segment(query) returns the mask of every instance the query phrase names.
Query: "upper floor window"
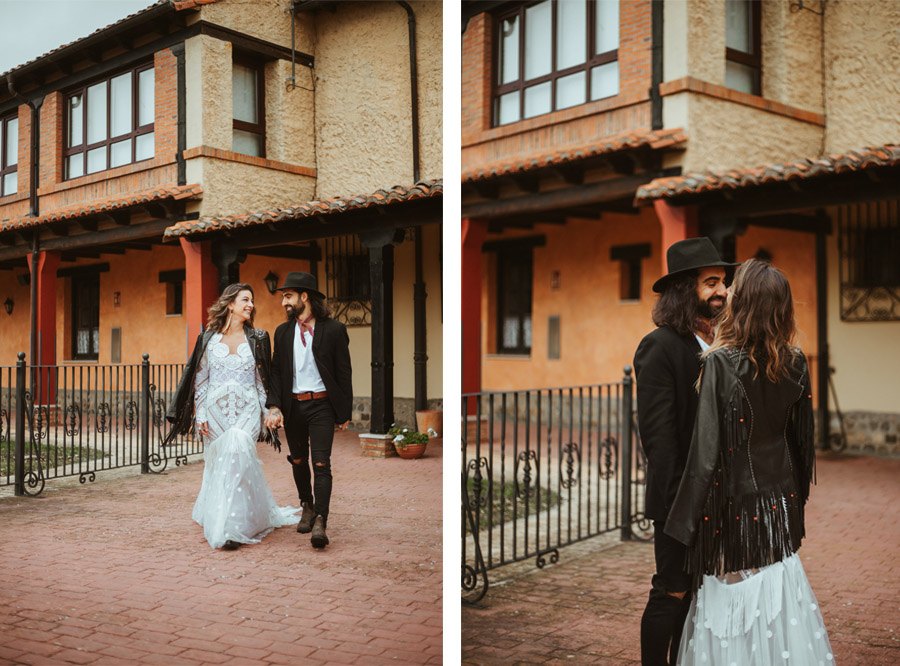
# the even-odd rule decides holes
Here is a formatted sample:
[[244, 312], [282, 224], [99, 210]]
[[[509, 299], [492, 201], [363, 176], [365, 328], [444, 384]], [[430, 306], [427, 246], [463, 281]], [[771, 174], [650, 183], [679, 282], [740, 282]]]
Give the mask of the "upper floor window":
[[65, 119], [64, 178], [70, 179], [154, 157], [155, 151], [154, 143], [155, 85], [153, 65], [144, 65], [69, 93], [65, 100]]
[[757, 0], [725, 0], [726, 16], [726, 60], [725, 85], [732, 89], [756, 95], [761, 95], [761, 2]]
[[0, 196], [14, 194], [17, 190], [18, 130], [18, 118], [15, 114], [0, 120]]
[[264, 88], [264, 68], [262, 64], [250, 60], [236, 59], [233, 64], [233, 151], [244, 154], [261, 157], [265, 157], [265, 111]]
[[540, 2], [524, 4], [512, 11], [497, 15], [497, 50], [494, 98], [494, 125], [502, 125], [619, 94], [618, 50], [619, 36], [619, 0], [544, 0]]

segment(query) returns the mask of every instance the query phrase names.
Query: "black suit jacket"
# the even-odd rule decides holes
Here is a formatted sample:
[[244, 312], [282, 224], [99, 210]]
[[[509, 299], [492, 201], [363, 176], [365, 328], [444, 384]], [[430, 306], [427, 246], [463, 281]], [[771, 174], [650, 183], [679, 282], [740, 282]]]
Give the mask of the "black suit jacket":
[[645, 515], [652, 520], [665, 521], [675, 497], [689, 451], [698, 405], [698, 396], [695, 385], [699, 375], [701, 348], [694, 335], [683, 336], [667, 326], [663, 326], [646, 335], [639, 345], [634, 358], [637, 392], [638, 428], [643, 449], [648, 460]]
[[[332, 319], [315, 322], [312, 349], [317, 368], [325, 385], [329, 400], [335, 412], [336, 423], [343, 423], [350, 420], [352, 412], [352, 393], [351, 364], [349, 350], [349, 339], [345, 325]], [[296, 321], [288, 321], [278, 326], [274, 335], [274, 349], [267, 401], [267, 407], [275, 406], [281, 409], [286, 419], [290, 419], [290, 412], [294, 401], [292, 394], [294, 363], [294, 339], [297, 326]]]

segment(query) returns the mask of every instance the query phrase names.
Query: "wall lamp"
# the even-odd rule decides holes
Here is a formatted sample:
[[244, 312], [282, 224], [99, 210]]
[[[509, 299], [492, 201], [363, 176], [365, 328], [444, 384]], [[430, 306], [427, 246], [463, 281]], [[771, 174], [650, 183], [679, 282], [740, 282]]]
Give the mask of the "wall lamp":
[[4, 302], [4, 307], [7, 314], [11, 316], [14, 306], [14, 302], [10, 296]]
[[270, 294], [274, 294], [278, 286], [279, 276], [270, 270], [267, 274], [263, 279]]

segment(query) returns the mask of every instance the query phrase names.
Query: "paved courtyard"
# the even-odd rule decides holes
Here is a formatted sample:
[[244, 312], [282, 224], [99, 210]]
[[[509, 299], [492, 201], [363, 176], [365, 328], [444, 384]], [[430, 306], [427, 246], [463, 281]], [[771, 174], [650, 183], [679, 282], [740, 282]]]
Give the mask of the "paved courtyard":
[[[211, 550], [190, 515], [202, 476], [202, 463], [170, 468], [162, 475], [100, 473], [93, 484], [53, 481], [39, 498], [0, 498], [0, 663], [29, 664], [297, 664], [440, 664], [442, 655], [441, 492], [442, 444], [433, 439], [424, 458], [416, 460], [362, 458], [356, 433], [338, 433], [333, 458], [335, 488], [328, 529], [332, 543], [325, 551], [315, 551], [293, 527], [278, 529], [258, 544], [230, 552]], [[299, 505], [285, 456], [261, 444], [258, 449], [272, 490], [279, 504]]]
[[[639, 664], [639, 621], [646, 599], [653, 562], [652, 545], [638, 542], [620, 543], [613, 537], [600, 537], [582, 545], [561, 549], [559, 564], [538, 570], [529, 562], [494, 571], [490, 590], [478, 606], [462, 608], [462, 650], [464, 664]], [[799, 553], [821, 606], [837, 664], [900, 665], [900, 531], [894, 513], [900, 501], [900, 460], [825, 455], [818, 458], [818, 485], [813, 488], [807, 516], [807, 537]]]

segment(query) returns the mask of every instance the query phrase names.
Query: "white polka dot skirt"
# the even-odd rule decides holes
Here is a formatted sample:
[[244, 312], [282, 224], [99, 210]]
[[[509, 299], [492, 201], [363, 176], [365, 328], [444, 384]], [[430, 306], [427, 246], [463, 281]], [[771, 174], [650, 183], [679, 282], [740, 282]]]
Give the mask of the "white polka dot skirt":
[[722, 577], [704, 576], [702, 584], [692, 601], [686, 622], [679, 651], [678, 664], [716, 666], [834, 666], [834, 659], [820, 610], [798, 555], [794, 554], [783, 561], [762, 568], [755, 572], [742, 572]]

